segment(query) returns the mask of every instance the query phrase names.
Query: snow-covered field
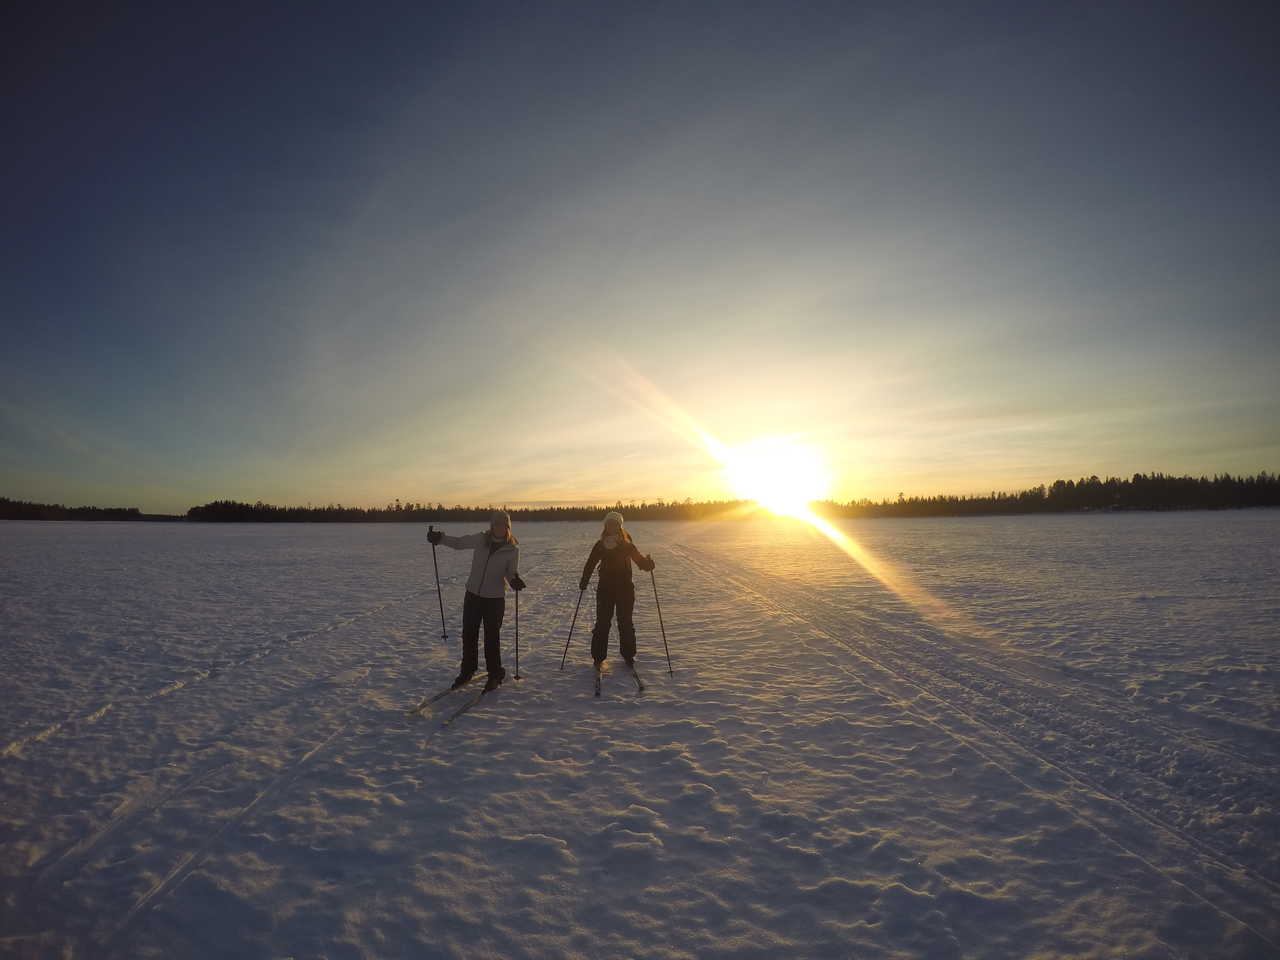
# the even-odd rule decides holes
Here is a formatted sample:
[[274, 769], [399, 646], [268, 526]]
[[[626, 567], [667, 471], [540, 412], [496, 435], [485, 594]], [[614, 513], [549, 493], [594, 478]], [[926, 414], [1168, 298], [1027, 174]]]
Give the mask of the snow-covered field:
[[[617, 661], [595, 699], [587, 646], [593, 595], [582, 604], [565, 670], [558, 669], [595, 524], [517, 524], [528, 590], [520, 602], [520, 683], [510, 682], [446, 728], [441, 721], [472, 693], [454, 693], [419, 718], [405, 711], [454, 677], [466, 554], [438, 551], [450, 640], [443, 644], [425, 530], [405, 525], [331, 526], [0, 523], [0, 955], [27, 957], [323, 957], [1276, 958], [1280, 951], [1280, 511], [843, 523], [843, 529], [958, 616], [927, 618], [806, 526], [771, 520], [632, 527], [640, 548], [653, 554], [675, 676], [668, 675], [649, 576], [637, 575], [642, 695]], [[503, 644], [514, 668], [514, 608], [509, 599]]]

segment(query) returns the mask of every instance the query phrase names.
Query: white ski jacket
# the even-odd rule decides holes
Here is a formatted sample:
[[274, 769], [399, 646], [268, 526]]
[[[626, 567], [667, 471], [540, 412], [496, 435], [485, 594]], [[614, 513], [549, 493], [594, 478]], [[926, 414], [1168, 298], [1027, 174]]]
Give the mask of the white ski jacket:
[[441, 543], [454, 549], [473, 549], [472, 567], [466, 586], [468, 591], [482, 597], [496, 598], [505, 596], [506, 584], [518, 577], [519, 547], [511, 542], [494, 545], [490, 535], [486, 530], [478, 533], [457, 537], [446, 534], [442, 536]]

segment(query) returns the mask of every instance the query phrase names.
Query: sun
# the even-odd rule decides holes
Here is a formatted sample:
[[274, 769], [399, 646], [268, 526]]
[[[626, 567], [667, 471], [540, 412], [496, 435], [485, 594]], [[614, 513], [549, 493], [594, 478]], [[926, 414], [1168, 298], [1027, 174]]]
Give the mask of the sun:
[[754, 501], [775, 514], [794, 517], [806, 517], [809, 513], [809, 503], [829, 497], [830, 479], [826, 467], [816, 450], [790, 437], [763, 437], [738, 447], [729, 449], [722, 455], [726, 480], [737, 496]]

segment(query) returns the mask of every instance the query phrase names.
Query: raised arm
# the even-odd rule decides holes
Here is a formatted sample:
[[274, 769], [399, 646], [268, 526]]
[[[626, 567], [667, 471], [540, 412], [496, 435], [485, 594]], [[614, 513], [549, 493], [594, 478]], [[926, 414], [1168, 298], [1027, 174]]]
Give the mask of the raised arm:
[[446, 534], [442, 534], [441, 543], [454, 549], [461, 549], [474, 548], [482, 545], [487, 535], [483, 532], [461, 536], [453, 536]]
[[642, 571], [650, 571], [654, 569], [654, 563], [650, 557], [641, 554], [633, 541], [630, 545], [630, 554], [631, 558]]

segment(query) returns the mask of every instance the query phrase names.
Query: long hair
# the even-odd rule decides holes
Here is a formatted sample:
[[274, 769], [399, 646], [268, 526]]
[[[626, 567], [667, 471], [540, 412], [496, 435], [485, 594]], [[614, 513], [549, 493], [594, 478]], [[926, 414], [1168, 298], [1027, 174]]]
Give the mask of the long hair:
[[[624, 527], [619, 527], [619, 538], [621, 542], [628, 543], [633, 543], [629, 533]], [[607, 534], [607, 526], [602, 531], [600, 538], [602, 541]]]
[[[508, 521], [506, 529], [506, 542], [514, 545], [518, 545], [518, 540], [512, 532], [510, 521]], [[492, 524], [484, 531], [487, 536], [492, 536]]]

